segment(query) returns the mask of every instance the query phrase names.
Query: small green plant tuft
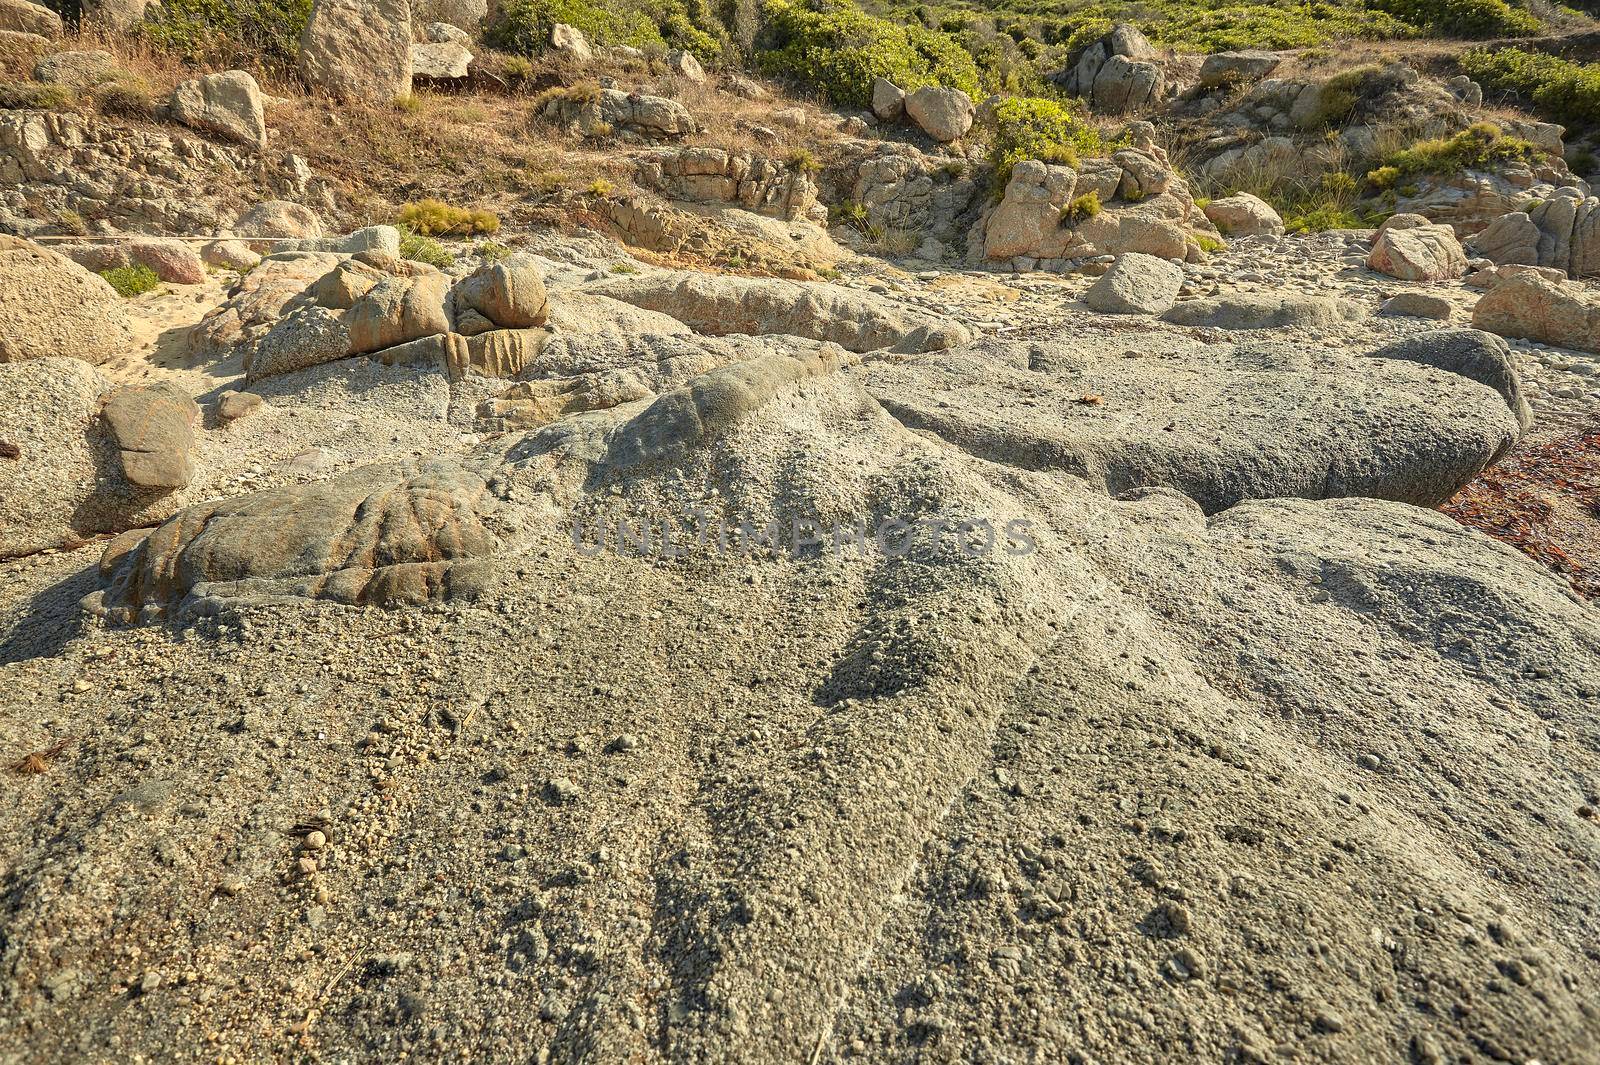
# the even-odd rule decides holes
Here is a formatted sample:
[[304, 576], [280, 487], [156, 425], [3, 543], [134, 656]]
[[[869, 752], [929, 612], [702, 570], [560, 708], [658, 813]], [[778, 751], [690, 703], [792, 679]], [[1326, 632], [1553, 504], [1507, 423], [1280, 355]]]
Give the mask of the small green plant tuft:
[[614, 190], [614, 186], [611, 181], [603, 177], [595, 177], [586, 189], [588, 195], [601, 198], [609, 196]]
[[1194, 234], [1193, 241], [1203, 253], [1212, 254], [1223, 250], [1227, 247], [1223, 241], [1204, 233]]
[[1091, 191], [1072, 199], [1062, 211], [1060, 218], [1062, 225], [1075, 225], [1101, 214], [1103, 207], [1098, 191]]
[[160, 285], [160, 279], [150, 267], [141, 264], [132, 266], [112, 268], [98, 272], [122, 298], [133, 298], [153, 290]]
[[474, 255], [478, 258], [492, 262], [501, 261], [510, 257], [513, 250], [505, 244], [493, 241], [482, 241], [474, 249]]
[[791, 151], [785, 161], [790, 170], [814, 176], [820, 172], [821, 166], [816, 156], [809, 150], [802, 147]]
[[1506, 136], [1498, 126], [1488, 122], [1479, 122], [1451, 137], [1420, 141], [1387, 157], [1382, 164], [1366, 175], [1366, 182], [1376, 190], [1392, 189], [1405, 178], [1418, 175], [1443, 176], [1458, 174], [1466, 170], [1483, 168], [1504, 162], [1534, 160], [1545, 154], [1530, 142]]
[[400, 235], [400, 254], [402, 259], [418, 262], [444, 269], [454, 265], [456, 257], [438, 241], [432, 237], [418, 232], [405, 224], [397, 225]]
[[495, 234], [500, 229], [500, 220], [494, 212], [488, 210], [459, 208], [431, 198], [403, 205], [396, 222], [423, 236], [444, 236], [465, 237]]

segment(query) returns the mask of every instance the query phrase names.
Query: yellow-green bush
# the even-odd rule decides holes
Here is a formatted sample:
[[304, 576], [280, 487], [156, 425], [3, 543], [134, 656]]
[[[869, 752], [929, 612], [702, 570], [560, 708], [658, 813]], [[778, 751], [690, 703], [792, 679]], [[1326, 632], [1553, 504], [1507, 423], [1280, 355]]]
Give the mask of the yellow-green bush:
[[989, 160], [994, 170], [994, 188], [1002, 193], [1016, 164], [1029, 159], [1077, 167], [1082, 156], [1104, 153], [1106, 147], [1097, 130], [1082, 119], [1081, 114], [1054, 100], [1039, 98], [1011, 97], [999, 103], [994, 110], [994, 129], [989, 148]]
[[299, 41], [310, 14], [313, 0], [165, 0], [153, 10], [141, 30], [147, 39], [196, 63], [249, 57], [280, 68], [291, 67], [299, 51]]
[[1529, 103], [1545, 117], [1574, 126], [1600, 126], [1600, 63], [1579, 63], [1540, 53], [1513, 48], [1473, 50], [1460, 57], [1463, 72], [1481, 82], [1485, 89], [1514, 93]]
[[120, 267], [99, 271], [99, 275], [107, 281], [120, 297], [131, 298], [159, 287], [160, 279], [150, 267], [141, 264], [127, 267]]
[[1492, 166], [1496, 163], [1538, 159], [1543, 153], [1529, 142], [1507, 136], [1493, 123], [1480, 122], [1451, 137], [1420, 141], [1385, 158], [1380, 166], [1366, 174], [1368, 184], [1379, 189], [1391, 189], [1406, 177], [1416, 175], [1452, 175], [1467, 170]]
[[396, 223], [421, 236], [447, 236], [464, 237], [493, 234], [500, 229], [500, 220], [494, 212], [482, 209], [459, 208], [435, 199], [426, 199], [403, 205]]
[[847, 0], [768, 0], [765, 9], [772, 44], [759, 53], [759, 62], [764, 72], [818, 89], [841, 107], [868, 107], [874, 77], [884, 77], [908, 91], [931, 84], [960, 89], [975, 97], [979, 92], [978, 71], [972, 57], [951, 36], [910, 21], [898, 22], [868, 15]]
[[402, 259], [418, 262], [444, 269], [453, 265], [456, 257], [435, 239], [417, 232], [403, 224], [397, 227], [400, 234], [400, 254]]

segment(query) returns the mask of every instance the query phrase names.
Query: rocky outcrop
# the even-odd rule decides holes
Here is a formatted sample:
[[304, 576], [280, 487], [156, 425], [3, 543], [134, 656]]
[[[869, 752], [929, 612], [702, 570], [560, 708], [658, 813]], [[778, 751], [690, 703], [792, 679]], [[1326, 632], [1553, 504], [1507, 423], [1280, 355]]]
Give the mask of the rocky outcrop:
[[583, 91], [561, 93], [546, 103], [542, 113], [547, 118], [585, 136], [619, 136], [625, 139], [645, 141], [676, 138], [695, 132], [697, 127], [689, 111], [675, 100], [639, 93], [627, 93], [614, 89], [601, 89], [596, 92]]
[[267, 132], [262, 96], [255, 80], [248, 72], [233, 70], [179, 83], [174, 90], [167, 110], [174, 119], [186, 125], [259, 150], [266, 146]]
[[300, 41], [299, 70], [309, 87], [339, 99], [385, 105], [412, 92], [411, 48], [413, 35], [409, 0], [315, 0]]
[[239, 197], [258, 199], [276, 196], [323, 203], [329, 188], [297, 157], [265, 158], [254, 151], [142, 126], [129, 126], [71, 112], [0, 111], [0, 227], [19, 233], [54, 232], [62, 216], [81, 217], [91, 233], [131, 232], [188, 235], [213, 233], [230, 223]]
[[414, 79], [430, 81], [459, 81], [469, 77], [474, 56], [464, 43], [454, 40], [424, 42], [413, 44], [411, 50], [412, 69]]
[[586, 37], [580, 30], [568, 24], [558, 22], [552, 25], [550, 35], [550, 49], [557, 55], [571, 62], [581, 64], [591, 62], [594, 54]]
[[705, 84], [706, 74], [698, 59], [691, 53], [681, 49], [672, 49], [667, 52], [664, 61], [670, 72], [695, 84]]
[[120, 70], [120, 63], [110, 52], [98, 50], [70, 50], [52, 53], [41, 58], [33, 67], [33, 79], [42, 83], [60, 85], [80, 91], [115, 78]]
[[1533, 427], [1534, 417], [1525, 396], [1509, 346], [1499, 337], [1481, 330], [1436, 330], [1383, 346], [1372, 352], [1371, 358], [1409, 361], [1447, 371], [1484, 385], [1500, 395], [1516, 420], [1521, 432], [1525, 433]]
[[1549, 197], [1528, 202], [1523, 209], [1502, 216], [1467, 241], [1471, 253], [1500, 265], [1526, 265], [1554, 268], [1574, 278], [1600, 276], [1600, 200], [1575, 186], [1553, 190]]
[[700, 203], [722, 203], [783, 219], [826, 219], [826, 209], [818, 204], [818, 189], [812, 175], [782, 161], [754, 153], [705, 147], [657, 150], [638, 158], [635, 172], [638, 183], [671, 199]]
[[976, 109], [970, 97], [963, 90], [933, 86], [926, 86], [916, 90], [905, 97], [904, 105], [906, 116], [931, 138], [940, 143], [950, 143], [966, 135], [973, 123]]
[[232, 227], [238, 235], [245, 237], [312, 239], [321, 237], [323, 230], [322, 222], [315, 212], [301, 204], [280, 200], [270, 200], [254, 205], [236, 220]]
[[414, 24], [426, 25], [434, 23], [442, 23], [456, 28], [469, 34], [475, 33], [481, 28], [489, 14], [489, 0], [411, 0], [411, 19]]
[[1600, 302], [1591, 290], [1577, 282], [1553, 281], [1530, 269], [1501, 268], [1501, 276], [1479, 300], [1473, 311], [1473, 326], [1502, 336], [1532, 340], [1560, 347], [1600, 353]]
[[81, 6], [85, 21], [116, 31], [127, 31], [136, 27], [143, 21], [152, 0], [84, 0]]
[[56, 251], [93, 272], [132, 266], [147, 266], [162, 282], [190, 285], [203, 283], [207, 278], [205, 265], [195, 250], [185, 243], [175, 239], [148, 238], [99, 244], [60, 245]]
[[396, 605], [464, 597], [476, 589], [474, 561], [492, 556], [502, 545], [493, 521], [499, 502], [489, 491], [484, 477], [458, 464], [440, 460], [414, 464], [365, 467], [330, 480], [282, 488], [188, 507], [131, 549], [119, 543], [102, 565], [110, 584], [86, 606], [113, 621], [156, 618], [191, 594], [217, 597], [304, 595], [353, 604]]
[[0, 243], [0, 344], [0, 364], [62, 356], [98, 364], [123, 351], [132, 343], [128, 315], [115, 291], [104, 280], [61, 255], [19, 240], [8, 245]]
[[1119, 24], [1105, 37], [1084, 49], [1073, 66], [1054, 77], [1065, 91], [1084, 97], [1095, 111], [1116, 114], [1144, 109], [1162, 100], [1166, 92], [1166, 74], [1158, 60], [1159, 54], [1139, 30], [1130, 24]]
[[537, 268], [526, 262], [513, 261], [487, 264], [456, 283], [452, 291], [453, 316], [459, 332], [468, 332], [460, 324], [469, 313], [478, 315], [494, 329], [523, 329], [543, 325], [548, 317], [548, 299], [543, 280]]
[[1433, 224], [1421, 216], [1395, 215], [1379, 229], [1367, 262], [1368, 268], [1403, 280], [1429, 283], [1460, 278], [1467, 270], [1467, 256], [1450, 226]]
[[1161, 314], [1173, 307], [1184, 280], [1183, 270], [1170, 261], [1136, 253], [1130, 253], [1118, 257], [1112, 267], [1089, 288], [1083, 299], [1091, 309], [1109, 314]]
[[[989, 216], [984, 231], [983, 255], [990, 260], [1027, 259], [1047, 270], [1096, 255], [1135, 252], [1168, 259], [1189, 257], [1191, 232], [1215, 233], [1213, 226], [1195, 206], [1191, 194], [1179, 174], [1169, 169], [1154, 148], [1119, 151], [1110, 159], [1086, 160], [1078, 170], [1031, 160], [1017, 164], [1000, 203]], [[1097, 212], [1082, 206], [1087, 196], [1102, 208]]]

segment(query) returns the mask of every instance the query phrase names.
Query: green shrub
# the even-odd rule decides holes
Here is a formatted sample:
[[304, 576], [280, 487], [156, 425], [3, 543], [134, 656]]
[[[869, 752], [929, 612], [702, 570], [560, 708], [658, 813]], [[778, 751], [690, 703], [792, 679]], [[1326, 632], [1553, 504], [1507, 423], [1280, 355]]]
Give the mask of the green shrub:
[[1544, 153], [1531, 143], [1504, 135], [1500, 128], [1488, 122], [1479, 122], [1452, 137], [1421, 141], [1384, 159], [1379, 167], [1369, 172], [1366, 177], [1368, 184], [1380, 190], [1394, 188], [1402, 179], [1415, 175], [1453, 175], [1469, 169], [1480, 169], [1502, 162], [1538, 159]]
[[1287, 215], [1284, 220], [1286, 231], [1299, 234], [1320, 232], [1333, 229], [1359, 229], [1378, 224], [1381, 220], [1333, 202], [1324, 202]]
[[159, 286], [161, 280], [150, 267], [143, 265], [136, 265], [103, 270], [98, 272], [122, 298], [132, 298], [150, 291]]
[[66, 87], [58, 84], [14, 83], [0, 82], [0, 109], [21, 109], [66, 110], [71, 108], [75, 102], [74, 94]]
[[846, 0], [768, 0], [765, 9], [773, 44], [760, 52], [759, 61], [764, 72], [818, 89], [840, 107], [868, 107], [874, 77], [884, 77], [908, 91], [932, 84], [960, 89], [975, 97], [979, 92], [978, 70], [972, 58], [951, 36], [909, 21], [899, 22], [870, 16]]
[[626, 45], [643, 49], [681, 48], [709, 61], [717, 59], [723, 51], [727, 33], [716, 20], [706, 0], [646, 0], [642, 3], [625, 0], [504, 0], [486, 35], [488, 44], [524, 56], [538, 54], [548, 48], [552, 26], [560, 22], [579, 29], [591, 42], [606, 46]]
[[165, 0], [153, 10], [141, 30], [146, 39], [195, 63], [237, 58], [256, 59], [281, 69], [291, 69], [299, 51], [299, 41], [311, 11], [312, 0]]
[[474, 256], [492, 262], [497, 262], [509, 258], [513, 250], [507, 245], [494, 241], [485, 241], [479, 243], [474, 250]]
[[1528, 11], [1511, 5], [1504, 0], [1372, 0], [1372, 6], [1396, 16], [1411, 24], [1444, 35], [1478, 38], [1533, 35], [1544, 29], [1541, 21]]
[[1491, 90], [1513, 93], [1530, 104], [1544, 117], [1576, 127], [1588, 127], [1600, 124], [1600, 63], [1583, 64], [1540, 53], [1513, 48], [1471, 50], [1460, 57], [1461, 70]]
[[148, 84], [137, 78], [124, 78], [96, 86], [90, 91], [96, 108], [102, 114], [109, 116], [136, 119], [153, 119], [157, 109], [157, 103], [153, 91]]
[[818, 174], [821, 168], [820, 163], [814, 153], [807, 149], [802, 147], [794, 150], [789, 154], [785, 161], [789, 169], [801, 173], [812, 175]]
[[1098, 192], [1091, 191], [1071, 200], [1061, 213], [1061, 223], [1068, 225], [1074, 225], [1100, 214], [1103, 208]]
[[1193, 240], [1195, 244], [1203, 252], [1210, 254], [1224, 250], [1227, 246], [1223, 241], [1203, 233], [1194, 235]]
[[993, 133], [989, 147], [989, 161], [994, 171], [994, 189], [1002, 194], [1016, 164], [1029, 159], [1077, 168], [1081, 156], [1104, 153], [1106, 146], [1097, 130], [1066, 105], [1053, 100], [1039, 98], [1013, 97], [1004, 100], [995, 107]]
[[432, 237], [417, 232], [403, 224], [397, 227], [400, 234], [400, 254], [402, 259], [418, 262], [444, 269], [450, 268], [455, 262], [455, 256]]
[[422, 236], [434, 236], [441, 235], [461, 237], [493, 234], [500, 229], [500, 220], [494, 212], [481, 209], [458, 208], [435, 199], [425, 199], [421, 201], [404, 205], [399, 214], [397, 223]]

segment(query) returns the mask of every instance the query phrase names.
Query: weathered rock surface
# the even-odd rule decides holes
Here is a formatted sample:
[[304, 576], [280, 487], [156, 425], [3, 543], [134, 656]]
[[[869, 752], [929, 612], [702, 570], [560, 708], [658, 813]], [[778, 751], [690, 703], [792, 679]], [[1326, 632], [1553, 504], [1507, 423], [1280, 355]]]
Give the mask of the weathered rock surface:
[[1404, 292], [1391, 297], [1382, 304], [1378, 313], [1389, 316], [1408, 316], [1442, 320], [1450, 318], [1454, 310], [1454, 305], [1448, 298], [1419, 292]]
[[654, 140], [676, 138], [695, 132], [697, 127], [689, 111], [679, 102], [662, 97], [613, 89], [602, 89], [597, 93], [562, 94], [546, 103], [543, 114], [548, 118], [587, 136], [596, 136], [617, 134], [637, 140]]
[[193, 475], [194, 430], [200, 410], [189, 396], [169, 384], [114, 389], [107, 398], [102, 412], [119, 453], [123, 475], [128, 482], [139, 487], [170, 490], [187, 487]]
[[1170, 261], [1136, 253], [1119, 256], [1110, 269], [1086, 292], [1085, 301], [1092, 309], [1105, 313], [1161, 315], [1173, 306], [1184, 281], [1183, 270]]
[[138, 547], [116, 561], [108, 592], [96, 596], [92, 609], [116, 618], [162, 613], [191, 594], [216, 597], [294, 595], [315, 596], [352, 604], [412, 604], [470, 594], [474, 587], [474, 560], [493, 554], [501, 544], [492, 526], [496, 501], [479, 474], [444, 460], [414, 464], [367, 467], [331, 480], [189, 507], [149, 535]]
[[871, 108], [875, 116], [882, 121], [897, 122], [905, 115], [906, 93], [892, 82], [882, 77], [875, 77], [872, 86]]
[[62, 34], [63, 26], [60, 16], [47, 7], [25, 0], [0, 0], [0, 30], [54, 37]]
[[1238, 193], [1231, 196], [1210, 201], [1203, 208], [1205, 215], [1224, 236], [1241, 237], [1264, 235], [1282, 235], [1285, 231], [1284, 223], [1275, 209], [1255, 195], [1248, 193]]
[[264, 108], [259, 87], [252, 75], [244, 71], [232, 70], [179, 83], [174, 89], [169, 106], [171, 117], [184, 124], [254, 148], [264, 148], [268, 139]]
[[104, 280], [62, 256], [35, 245], [18, 242], [10, 247], [0, 246], [0, 364], [64, 355], [98, 365], [123, 350], [132, 340], [127, 313], [116, 293]]
[[548, 299], [540, 270], [530, 262], [513, 260], [508, 262], [486, 264], [467, 277], [456, 283], [451, 293], [456, 318], [469, 311], [479, 314], [495, 327], [503, 329], [522, 329], [543, 325], [548, 317]]
[[1481, 330], [1438, 330], [1386, 345], [1372, 352], [1373, 359], [1405, 360], [1444, 370], [1478, 382], [1500, 394], [1524, 433], [1534, 426], [1533, 415], [1525, 397], [1508, 344], [1497, 336]]
[[380, 281], [356, 302], [345, 315], [351, 354], [363, 354], [375, 352], [426, 337], [449, 332], [449, 280], [442, 274], [435, 271], [412, 276], [389, 276]]
[[1361, 309], [1339, 298], [1298, 294], [1241, 293], [1178, 303], [1164, 315], [1166, 321], [1183, 326], [1210, 327], [1237, 330], [1331, 327], [1362, 316]]
[[1600, 200], [1575, 187], [1564, 187], [1520, 210], [1505, 213], [1467, 241], [1473, 255], [1489, 259], [1498, 265], [1527, 265], [1554, 268], [1574, 278], [1600, 277]]
[[762, 154], [707, 147], [657, 149], [640, 156], [635, 170], [638, 182], [672, 199], [702, 203], [726, 203], [771, 216], [787, 219], [826, 218], [826, 209], [819, 206], [817, 184], [809, 173]]
[[1158, 61], [1158, 53], [1140, 31], [1132, 25], [1119, 24], [1104, 38], [1087, 47], [1079, 56], [1074, 66], [1057, 76], [1065, 91], [1087, 98], [1093, 110], [1114, 114], [1140, 110], [1160, 101], [1166, 92], [1166, 73]]
[[412, 42], [411, 8], [408, 0], [315, 0], [300, 43], [299, 69], [307, 84], [336, 98], [386, 105], [410, 93], [412, 86], [411, 48]]
[[967, 341], [969, 333], [959, 324], [874, 297], [820, 284], [805, 285], [779, 280], [712, 276], [686, 272], [604, 281], [588, 287], [590, 292], [671, 316], [706, 335], [749, 334], [782, 334], [835, 343], [849, 351], [864, 352], [888, 348], [902, 353], [937, 350]]
[[470, 74], [474, 55], [462, 42], [453, 41], [413, 43], [411, 50], [413, 78], [440, 81], [455, 81], [467, 78]]
[[587, 63], [593, 60], [593, 54], [587, 38], [580, 30], [568, 24], [558, 22], [552, 25], [550, 39], [551, 51], [573, 62], [580, 63]]
[[1576, 283], [1552, 281], [1530, 270], [1503, 276], [1480, 298], [1473, 311], [1473, 323], [1477, 328], [1504, 336], [1529, 339], [1563, 347], [1589, 351], [1600, 351], [1600, 303], [1591, 291]]
[[1246, 49], [1208, 54], [1200, 67], [1200, 85], [1207, 88], [1235, 86], [1261, 79], [1272, 73], [1282, 62], [1283, 57], [1280, 53], [1262, 50]]
[[33, 79], [42, 83], [62, 85], [73, 89], [82, 90], [112, 79], [120, 69], [119, 61], [109, 51], [97, 50], [70, 50], [53, 53], [42, 57], [34, 66]]

